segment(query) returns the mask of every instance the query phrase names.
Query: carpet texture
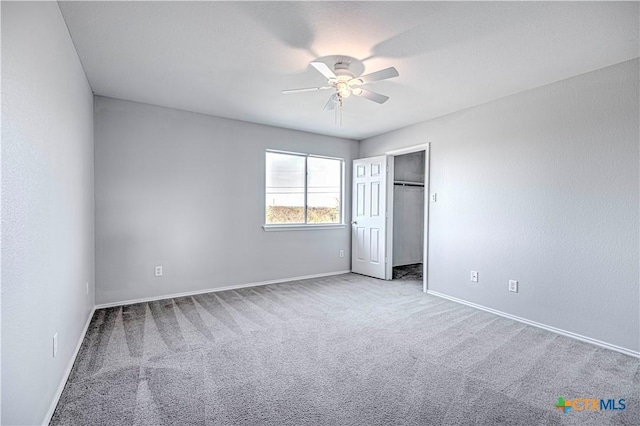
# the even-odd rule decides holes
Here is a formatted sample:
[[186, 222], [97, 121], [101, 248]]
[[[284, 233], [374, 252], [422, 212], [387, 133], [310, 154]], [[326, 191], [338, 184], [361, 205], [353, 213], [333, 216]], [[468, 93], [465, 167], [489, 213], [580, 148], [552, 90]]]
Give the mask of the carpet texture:
[[[51, 423], [55, 425], [493, 425], [636, 425], [640, 424], [640, 360], [422, 293], [419, 280], [383, 281], [352, 274], [164, 300], [96, 311]], [[559, 398], [626, 398], [626, 410], [563, 413], [554, 407]]]

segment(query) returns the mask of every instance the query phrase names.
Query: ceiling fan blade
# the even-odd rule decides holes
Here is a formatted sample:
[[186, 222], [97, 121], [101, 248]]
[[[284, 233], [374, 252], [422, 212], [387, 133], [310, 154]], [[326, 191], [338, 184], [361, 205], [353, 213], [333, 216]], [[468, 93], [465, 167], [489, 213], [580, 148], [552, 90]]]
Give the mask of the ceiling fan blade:
[[382, 95], [378, 93], [359, 88], [354, 88], [352, 91], [353, 94], [357, 96], [363, 97], [372, 101], [382, 104], [387, 101], [389, 97]]
[[311, 67], [312, 66], [318, 71], [322, 74], [328, 79], [335, 79], [336, 77], [335, 73], [323, 62], [310, 62]]
[[321, 90], [330, 89], [333, 87], [329, 86], [324, 86], [326, 87], [316, 87], [308, 88], [294, 89], [282, 90], [283, 95], [284, 94], [302, 92], [314, 91]]
[[354, 85], [365, 84], [392, 78], [399, 76], [398, 71], [394, 67], [391, 67], [381, 70], [368, 74], [355, 78], [349, 81], [349, 85]]
[[337, 93], [334, 93], [329, 99], [324, 108], [324, 111], [327, 111], [334, 110], [336, 105], [337, 105], [338, 100], [338, 96]]

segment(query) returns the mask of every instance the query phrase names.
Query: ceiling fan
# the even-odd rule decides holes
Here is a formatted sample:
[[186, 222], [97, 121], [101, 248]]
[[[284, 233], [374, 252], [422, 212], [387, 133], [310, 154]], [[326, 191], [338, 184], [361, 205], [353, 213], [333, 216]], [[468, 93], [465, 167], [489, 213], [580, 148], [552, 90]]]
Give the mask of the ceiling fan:
[[327, 86], [296, 89], [282, 90], [283, 94], [331, 89], [336, 90], [330, 97], [324, 108], [325, 111], [334, 110], [337, 105], [342, 106], [343, 100], [347, 98], [352, 94], [382, 104], [390, 98], [381, 94], [364, 89], [358, 86], [399, 76], [398, 71], [393, 67], [391, 67], [368, 74], [357, 77], [349, 70], [350, 62], [346, 60], [338, 60], [334, 66], [334, 70], [331, 70], [327, 64], [319, 61], [310, 62], [310, 65], [327, 78]]

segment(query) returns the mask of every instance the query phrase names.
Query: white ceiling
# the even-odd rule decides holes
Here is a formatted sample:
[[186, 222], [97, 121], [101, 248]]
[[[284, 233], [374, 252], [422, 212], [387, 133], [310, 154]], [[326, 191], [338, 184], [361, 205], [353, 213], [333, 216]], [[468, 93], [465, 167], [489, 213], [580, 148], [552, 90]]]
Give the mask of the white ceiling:
[[[620, 62], [639, 57], [639, 8], [637, 2], [616, 3], [568, 2], [316, 2], [85, 2], [60, 2], [61, 9], [92, 88], [96, 94], [230, 118], [358, 140]], [[322, 110], [331, 92], [325, 91], [281, 95], [282, 89], [318, 86], [327, 82], [308, 63], [316, 58], [339, 54], [363, 60], [366, 73], [395, 65], [401, 76], [366, 87], [391, 97], [383, 106], [361, 98], [351, 97], [345, 100], [342, 127], [334, 125], [334, 114]]]

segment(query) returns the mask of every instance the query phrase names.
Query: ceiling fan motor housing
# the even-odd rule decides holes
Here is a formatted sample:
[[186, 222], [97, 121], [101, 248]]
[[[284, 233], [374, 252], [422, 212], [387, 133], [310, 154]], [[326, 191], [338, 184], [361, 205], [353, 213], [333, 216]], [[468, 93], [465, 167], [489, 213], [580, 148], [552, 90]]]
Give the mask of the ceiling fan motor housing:
[[347, 81], [353, 78], [354, 77], [353, 73], [350, 72], [349, 67], [349, 63], [347, 62], [337, 62], [334, 66], [334, 72], [336, 76], [337, 76], [339, 81]]

